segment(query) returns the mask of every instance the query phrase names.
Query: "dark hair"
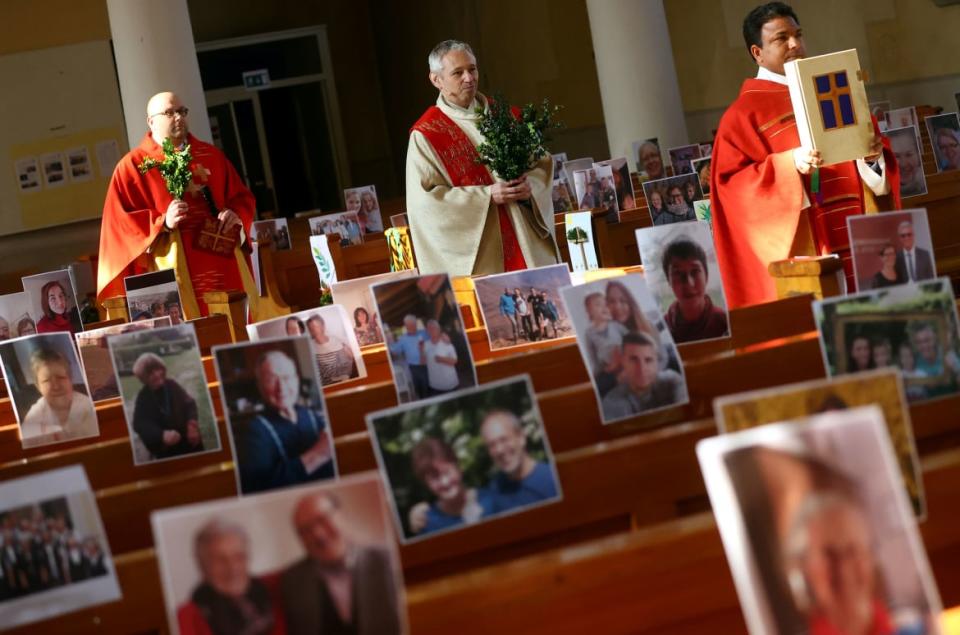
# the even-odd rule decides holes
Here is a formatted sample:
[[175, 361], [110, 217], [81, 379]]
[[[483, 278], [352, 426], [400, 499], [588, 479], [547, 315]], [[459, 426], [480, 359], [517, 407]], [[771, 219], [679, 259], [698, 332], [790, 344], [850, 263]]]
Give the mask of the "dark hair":
[[411, 452], [411, 461], [414, 474], [419, 480], [423, 481], [427, 472], [431, 469], [434, 462], [440, 460], [459, 466], [457, 459], [453, 450], [446, 442], [432, 437], [428, 437], [423, 439], [414, 446]]
[[895, 245], [890, 241], [885, 241], [881, 247], [878, 253], [881, 257], [888, 248], [896, 250]]
[[746, 17], [743, 24], [743, 35], [746, 47], [752, 58], [751, 47], [755, 45], [762, 48], [762, 38], [761, 34], [763, 26], [768, 22], [777, 18], [792, 18], [799, 26], [799, 20], [792, 7], [782, 2], [769, 2], [753, 9]]
[[627, 345], [632, 345], [647, 346], [652, 348], [656, 351], [659, 351], [659, 343], [650, 335], [641, 331], [633, 331], [623, 335], [622, 340], [622, 349], [625, 349]]
[[370, 322], [370, 318], [369, 313], [364, 307], [357, 307], [355, 310], [353, 315], [355, 323], [355, 326], [360, 327], [359, 319], [359, 315], [361, 312], [366, 315], [368, 324]]
[[708, 275], [707, 262], [706, 254], [703, 248], [695, 242], [686, 238], [679, 238], [668, 245], [663, 254], [662, 259], [662, 266], [665, 277], [669, 280], [669, 270], [671, 262], [675, 259], [686, 260], [691, 260], [696, 259], [702, 264], [705, 276]]
[[305, 332], [305, 327], [302, 321], [297, 317], [291, 316], [286, 319], [285, 324], [285, 328], [288, 327], [291, 322], [296, 323], [298, 330], [301, 334]]

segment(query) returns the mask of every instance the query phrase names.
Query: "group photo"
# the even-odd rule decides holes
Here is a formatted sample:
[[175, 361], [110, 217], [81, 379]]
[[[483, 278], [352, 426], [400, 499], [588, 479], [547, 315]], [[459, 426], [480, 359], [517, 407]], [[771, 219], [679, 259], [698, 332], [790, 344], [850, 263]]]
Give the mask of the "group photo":
[[643, 189], [653, 226], [664, 225], [698, 219], [693, 206], [695, 202], [703, 199], [703, 194], [700, 189], [699, 177], [695, 174], [683, 174], [643, 183]]
[[128, 314], [131, 321], [147, 320], [164, 317], [169, 317], [171, 324], [176, 325], [183, 323], [186, 319], [174, 270], [169, 268], [164, 270], [126, 277], [124, 281], [126, 292]]

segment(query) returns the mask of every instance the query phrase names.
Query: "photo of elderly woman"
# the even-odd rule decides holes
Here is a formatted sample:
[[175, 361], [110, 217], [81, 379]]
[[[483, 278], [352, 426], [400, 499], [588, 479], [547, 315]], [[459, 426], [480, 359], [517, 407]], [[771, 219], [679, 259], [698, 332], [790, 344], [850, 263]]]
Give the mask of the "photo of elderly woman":
[[641, 274], [633, 274], [560, 289], [560, 293], [571, 315], [580, 351], [593, 383], [603, 422], [608, 423], [673, 406], [685, 404], [689, 401], [683, 370], [678, 357], [675, 343]]
[[193, 326], [187, 324], [114, 335], [107, 340], [130, 434], [135, 465], [176, 458], [196, 453], [219, 450], [221, 446], [200, 352]]
[[31, 313], [38, 333], [67, 332], [73, 334], [82, 331], [76, 296], [68, 270], [61, 270], [23, 277], [22, 281], [24, 290], [29, 295], [31, 304]]
[[21, 443], [25, 449], [100, 435], [99, 427], [93, 403], [88, 395], [89, 391], [81, 372], [76, 350], [68, 333], [52, 333], [35, 335], [0, 342], [0, 358], [7, 387], [20, 428]]
[[233, 449], [240, 493], [248, 494], [336, 477], [336, 466], [332, 440], [326, 420], [321, 384], [308, 336], [297, 336], [213, 347], [213, 353]]
[[309, 335], [322, 385], [327, 386], [366, 376], [366, 370], [354, 330], [351, 326], [351, 320], [342, 306], [335, 304], [301, 311], [289, 316], [284, 316], [247, 325], [247, 331], [251, 340], [257, 340], [304, 334]]
[[523, 375], [461, 391], [455, 394], [370, 414], [367, 421], [387, 491], [391, 493], [397, 527], [403, 542], [410, 542], [560, 500], [562, 496], [553, 458], [528, 376]]

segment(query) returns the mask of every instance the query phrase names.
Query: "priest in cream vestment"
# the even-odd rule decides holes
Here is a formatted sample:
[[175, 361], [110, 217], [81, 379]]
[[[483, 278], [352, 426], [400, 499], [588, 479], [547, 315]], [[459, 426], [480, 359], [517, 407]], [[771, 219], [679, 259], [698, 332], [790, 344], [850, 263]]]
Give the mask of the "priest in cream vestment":
[[449, 40], [437, 45], [430, 55], [430, 80], [439, 91], [438, 101], [412, 127], [409, 141], [406, 168], [407, 215], [418, 267], [421, 273], [447, 272], [451, 275], [488, 274], [554, 264], [559, 261], [555, 239], [552, 206], [552, 158], [546, 154], [526, 176], [512, 181], [500, 180], [478, 161], [476, 146], [484, 140], [477, 128], [477, 107], [488, 107], [486, 98], [477, 92], [478, 74], [475, 57], [468, 44]]

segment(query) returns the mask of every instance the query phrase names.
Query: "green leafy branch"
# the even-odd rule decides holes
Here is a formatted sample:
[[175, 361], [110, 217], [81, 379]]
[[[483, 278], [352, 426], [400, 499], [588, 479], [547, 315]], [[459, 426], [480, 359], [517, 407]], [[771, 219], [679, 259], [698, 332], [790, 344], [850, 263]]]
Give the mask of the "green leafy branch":
[[546, 98], [539, 107], [529, 103], [522, 108], [519, 118], [515, 117], [508, 102], [501, 94], [488, 101], [488, 109], [478, 108], [478, 129], [485, 139], [477, 148], [480, 163], [489, 167], [497, 177], [509, 181], [520, 177], [534, 167], [540, 158], [549, 153], [544, 144], [549, 140], [548, 131], [562, 127], [562, 123], [553, 120], [555, 115], [561, 110], [562, 106], [551, 106]]
[[162, 147], [164, 154], [162, 162], [148, 156], [137, 168], [144, 175], [151, 169], [158, 169], [163, 177], [169, 192], [176, 200], [181, 200], [193, 177], [189, 164], [192, 160], [191, 148], [189, 144], [185, 145], [182, 150], [177, 150], [169, 138], [163, 140]]

